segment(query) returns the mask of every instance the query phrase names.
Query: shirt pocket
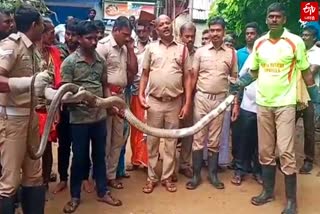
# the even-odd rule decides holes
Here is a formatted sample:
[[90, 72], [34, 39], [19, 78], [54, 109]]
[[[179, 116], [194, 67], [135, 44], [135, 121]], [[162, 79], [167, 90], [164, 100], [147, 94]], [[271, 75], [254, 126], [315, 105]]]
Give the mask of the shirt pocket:
[[107, 60], [107, 66], [112, 68], [116, 68], [120, 67], [120, 62], [121, 60], [120, 55], [111, 52], [108, 56], [106, 62]]
[[174, 53], [173, 59], [173, 63], [176, 69], [181, 69], [183, 65], [181, 64], [183, 63], [182, 60], [182, 54], [180, 53], [176, 53], [178, 52]]
[[211, 70], [213, 67], [215, 62], [214, 61], [213, 57], [211, 56], [203, 56], [202, 58], [201, 56], [200, 63], [200, 68], [201, 66], [203, 70]]
[[102, 78], [103, 68], [102, 64], [100, 63], [92, 67], [91, 75], [91, 79], [94, 81], [96, 81], [100, 82]]
[[163, 66], [163, 61], [165, 60], [166, 56], [161, 54], [162, 53], [151, 53], [151, 62], [150, 66], [156, 68], [162, 68]]
[[34, 69], [33, 68], [34, 64], [32, 60], [31, 56], [22, 56], [19, 60], [16, 65], [16, 70], [18, 75], [21, 76], [29, 76], [36, 72], [41, 72]]

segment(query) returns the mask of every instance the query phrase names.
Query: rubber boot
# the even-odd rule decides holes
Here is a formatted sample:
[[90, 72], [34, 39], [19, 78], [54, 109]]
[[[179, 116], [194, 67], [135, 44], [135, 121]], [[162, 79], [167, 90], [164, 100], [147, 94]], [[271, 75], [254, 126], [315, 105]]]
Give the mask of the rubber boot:
[[45, 190], [46, 192], [45, 186], [35, 186], [33, 187], [22, 187], [21, 194], [21, 201], [22, 209], [24, 214], [44, 214], [45, 200]]
[[213, 153], [215, 152], [208, 151], [208, 170], [209, 180], [214, 187], [218, 189], [224, 189], [224, 183], [221, 182], [218, 177], [218, 153]]
[[287, 204], [285, 208], [282, 212], [282, 214], [295, 214], [297, 213], [297, 209], [296, 192], [297, 182], [297, 178], [296, 174], [291, 174], [293, 175], [285, 175], [285, 187], [287, 202]]
[[313, 166], [313, 161], [308, 159], [305, 159], [304, 162], [303, 166], [300, 168], [299, 173], [302, 174], [310, 174], [311, 170], [312, 172]]
[[195, 150], [197, 151], [193, 151], [192, 156], [193, 172], [193, 176], [191, 180], [186, 184], [186, 188], [190, 190], [196, 189], [199, 185], [201, 181], [201, 170], [203, 158], [203, 150]]
[[254, 205], [259, 206], [265, 204], [274, 200], [274, 190], [275, 182], [276, 170], [276, 166], [270, 166], [272, 165], [268, 166], [262, 166], [262, 173], [263, 187], [263, 191], [259, 194], [261, 195], [256, 196], [251, 199], [251, 203]]
[[3, 214], [15, 214], [15, 206], [14, 201], [15, 203], [15, 198], [13, 197], [4, 197], [0, 196], [0, 213]]

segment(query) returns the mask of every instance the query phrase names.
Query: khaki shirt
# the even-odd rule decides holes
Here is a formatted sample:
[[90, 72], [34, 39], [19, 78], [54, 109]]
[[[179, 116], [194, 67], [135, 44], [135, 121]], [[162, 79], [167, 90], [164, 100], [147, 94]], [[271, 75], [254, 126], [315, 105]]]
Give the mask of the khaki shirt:
[[175, 41], [172, 42], [168, 47], [161, 42], [160, 40], [150, 43], [146, 49], [145, 55], [143, 63], [143, 68], [149, 70], [149, 94], [155, 97], [176, 97], [180, 95], [184, 92], [183, 81], [183, 71], [188, 73], [191, 69], [191, 62], [187, 48], [185, 48], [185, 56], [184, 65], [182, 65], [183, 62], [182, 57], [183, 53], [184, 45], [180, 44]]
[[[96, 52], [96, 61], [91, 65], [86, 62], [83, 57], [77, 49], [75, 52], [71, 54], [66, 58], [62, 64], [61, 69], [61, 77], [63, 83], [73, 83], [83, 87], [90, 92], [99, 97], [103, 97], [103, 82], [107, 82], [107, 79], [103, 79], [107, 76], [106, 73], [106, 67], [105, 62]], [[82, 106], [70, 106], [70, 123], [75, 124], [80, 124], [97, 122], [101, 120], [106, 118], [106, 110], [99, 108], [90, 108]]]
[[106, 60], [108, 80], [108, 83], [111, 84], [118, 86], [123, 87], [123, 88], [127, 86], [127, 53], [128, 55], [126, 46], [119, 47], [113, 37], [111, 33], [108, 37], [104, 38], [99, 41], [96, 49], [99, 54]]
[[[0, 41], [0, 67], [6, 70], [7, 74], [3, 74], [9, 78], [14, 77], [29, 77], [39, 70], [37, 59], [42, 57], [36, 56], [39, 54], [36, 50], [35, 46], [24, 33], [19, 32], [15, 34], [12, 34], [8, 37]], [[16, 94], [10, 93], [0, 93], [0, 105], [3, 106], [18, 107], [29, 108], [30, 102], [30, 93]]]
[[233, 49], [229, 48], [223, 44], [218, 50], [214, 48], [213, 44], [209, 44], [197, 49], [195, 54], [192, 66], [194, 70], [198, 71], [198, 78], [196, 88], [198, 90], [205, 93], [218, 94], [228, 92], [229, 88], [228, 76], [229, 76], [233, 73], [238, 73], [238, 69], [236, 55], [235, 51]]

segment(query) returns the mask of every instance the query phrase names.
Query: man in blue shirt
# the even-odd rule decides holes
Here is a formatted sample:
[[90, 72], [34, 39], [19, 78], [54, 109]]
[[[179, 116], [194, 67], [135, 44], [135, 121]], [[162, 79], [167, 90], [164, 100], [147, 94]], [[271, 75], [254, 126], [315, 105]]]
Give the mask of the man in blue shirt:
[[[255, 40], [257, 39], [259, 35], [259, 31], [258, 24], [255, 22], [249, 22], [245, 27], [245, 34], [246, 46], [238, 50], [237, 51], [238, 66], [239, 70], [239, 72], [242, 68], [249, 55], [251, 54]], [[232, 131], [232, 152], [233, 160], [229, 167], [227, 168], [231, 169], [235, 169], [236, 168], [235, 163], [236, 160], [239, 154], [238, 154], [240, 150], [239, 145], [241, 145], [239, 142], [240, 134], [239, 130], [240, 130], [239, 120], [237, 120], [233, 122], [231, 127]]]
[[239, 70], [241, 70], [242, 67], [247, 58], [252, 51], [253, 45], [255, 41], [258, 37], [258, 24], [255, 22], [249, 22], [245, 27], [245, 34], [246, 46], [242, 48], [237, 51], [238, 65]]

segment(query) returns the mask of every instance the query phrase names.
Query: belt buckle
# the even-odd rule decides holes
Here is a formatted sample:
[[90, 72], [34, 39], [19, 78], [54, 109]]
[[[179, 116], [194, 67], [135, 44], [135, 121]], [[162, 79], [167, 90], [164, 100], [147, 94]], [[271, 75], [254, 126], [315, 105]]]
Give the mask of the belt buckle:
[[163, 102], [167, 102], [172, 100], [172, 98], [170, 97], [163, 97], [162, 100]]
[[215, 100], [216, 99], [216, 95], [214, 94], [208, 94], [207, 98], [211, 100]]

